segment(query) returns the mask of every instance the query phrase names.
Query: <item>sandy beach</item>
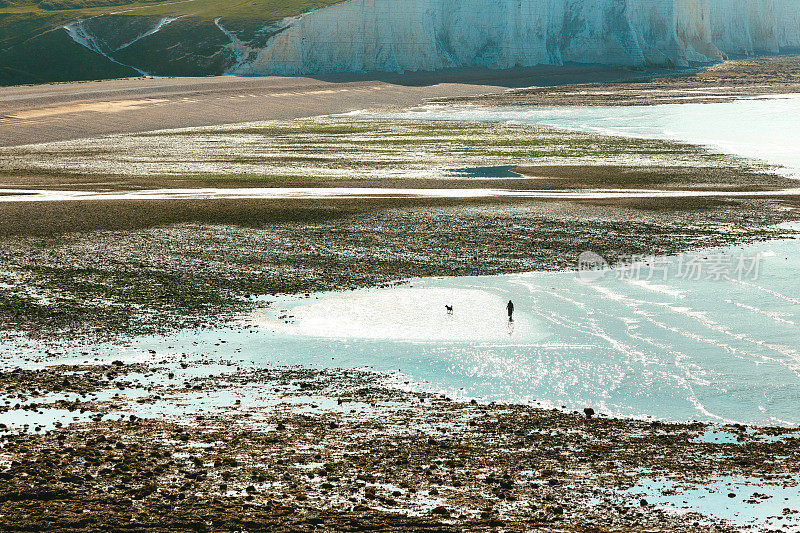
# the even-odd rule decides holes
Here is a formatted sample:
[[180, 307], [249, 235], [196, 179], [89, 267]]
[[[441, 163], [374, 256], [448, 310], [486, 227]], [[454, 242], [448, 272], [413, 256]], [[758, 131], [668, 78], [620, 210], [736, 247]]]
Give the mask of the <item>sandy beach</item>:
[[647, 72], [591, 66], [566, 68], [542, 67], [511, 71], [459, 70], [431, 73], [340, 75], [317, 78], [291, 77], [248, 77], [225, 76], [198, 78], [141, 78], [9, 87], [0, 88], [0, 146], [8, 146], [65, 140], [111, 134], [149, 131], [181, 127], [206, 126], [268, 120], [290, 119], [375, 108], [414, 105], [434, 98], [474, 96], [499, 92], [515, 87], [567, 84], [585, 80], [610, 81], [640, 77]]

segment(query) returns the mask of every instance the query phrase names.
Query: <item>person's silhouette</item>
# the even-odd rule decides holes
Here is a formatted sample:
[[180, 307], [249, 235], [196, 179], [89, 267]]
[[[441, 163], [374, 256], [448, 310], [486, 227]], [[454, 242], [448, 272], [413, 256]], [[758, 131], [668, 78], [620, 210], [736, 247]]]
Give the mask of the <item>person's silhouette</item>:
[[513, 321], [514, 304], [510, 299], [507, 305], [507, 307], [508, 317], [510, 322]]

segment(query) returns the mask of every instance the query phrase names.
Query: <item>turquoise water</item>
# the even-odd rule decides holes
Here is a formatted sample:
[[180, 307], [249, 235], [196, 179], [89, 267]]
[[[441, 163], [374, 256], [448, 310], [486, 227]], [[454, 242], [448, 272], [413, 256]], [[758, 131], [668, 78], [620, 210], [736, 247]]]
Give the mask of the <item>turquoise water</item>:
[[[679, 277], [676, 270], [647, 281], [648, 267], [636, 263], [624, 271], [603, 271], [597, 280], [572, 272], [531, 273], [501, 276], [419, 279], [391, 288], [328, 293], [282, 299], [241, 319], [240, 327], [183, 332], [171, 336], [134, 339], [128, 346], [92, 346], [90, 357], [79, 355], [86, 347], [63, 348], [64, 360], [121, 359], [135, 361], [203, 361], [191, 372], [208, 373], [229, 371], [227, 365], [264, 366], [299, 365], [320, 368], [368, 368], [386, 373], [387, 382], [402, 388], [440, 392], [455, 398], [521, 403], [578, 410], [589, 407], [607, 415], [790, 426], [800, 425], [800, 352], [798, 347], [800, 316], [800, 240], [793, 239], [705, 251], [707, 273], [727, 257], [732, 264], [761, 252], [757, 276], [736, 280]], [[8, 348], [0, 359], [19, 365], [21, 356], [35, 362], [44, 350], [34, 345], [29, 351]], [[516, 306], [513, 324], [507, 321], [505, 305], [510, 298]], [[219, 369], [208, 362], [225, 362]], [[642, 280], [630, 275], [638, 270]], [[452, 315], [444, 306], [453, 305]]]
[[[609, 271], [600, 279], [588, 281], [575, 273], [534, 273], [504, 276], [414, 280], [411, 287], [322, 295], [318, 299], [289, 300], [265, 312], [259, 326], [268, 331], [265, 348], [289, 364], [314, 363], [323, 366], [370, 366], [380, 370], [397, 370], [455, 396], [583, 409], [587, 405], [607, 414], [666, 419], [789, 425], [800, 424], [800, 350], [800, 284], [796, 281], [800, 266], [800, 240], [790, 240], [710, 251], [701, 279], [677, 277], [677, 272], [649, 280], [647, 267], [633, 267], [624, 273]], [[731, 265], [760, 253], [757, 272], [747, 277], [715, 280], [714, 264], [728, 260]], [[509, 325], [504, 314], [507, 299], [515, 301], [515, 322]], [[288, 325], [277, 319], [284, 309], [293, 317]], [[627, 279], [638, 268], [641, 279]], [[453, 315], [446, 314], [445, 304], [454, 306]]]

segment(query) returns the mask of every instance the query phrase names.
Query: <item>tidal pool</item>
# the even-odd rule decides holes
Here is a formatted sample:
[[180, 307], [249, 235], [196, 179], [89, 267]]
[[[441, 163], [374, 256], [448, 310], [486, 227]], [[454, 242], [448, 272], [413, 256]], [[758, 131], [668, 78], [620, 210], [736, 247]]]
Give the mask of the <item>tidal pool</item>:
[[[793, 239], [746, 246], [722, 248], [673, 258], [640, 259], [623, 268], [589, 272], [534, 273], [466, 278], [417, 279], [401, 287], [281, 299], [250, 318], [261, 330], [269, 351], [288, 364], [317, 364], [325, 366], [371, 366], [380, 370], [397, 370], [457, 396], [583, 409], [586, 405], [611, 415], [772, 425], [797, 425], [800, 421], [797, 405], [800, 398], [800, 293], [795, 275], [800, 271], [800, 240]], [[513, 323], [505, 317], [505, 303], [513, 299], [516, 309]], [[454, 306], [451, 315], [444, 306]]]
[[[800, 424], [800, 284], [800, 239], [794, 238], [745, 246], [711, 249], [678, 257], [635, 260], [624, 268], [573, 272], [544, 272], [496, 276], [416, 279], [393, 287], [264, 299], [264, 305], [241, 320], [237, 327], [191, 330], [164, 337], [138, 337], [125, 346], [93, 346], [88, 357], [84, 346], [64, 347], [58, 357], [46, 356], [48, 363], [104, 360], [189, 362], [188, 373], [226, 372], [230, 365], [264, 367], [295, 365], [317, 368], [368, 368], [385, 373], [395, 387], [438, 392], [455, 398], [507, 402], [580, 410], [587, 406], [607, 415], [678, 420], [793, 426]], [[44, 349], [33, 344], [27, 349], [3, 349], [5, 363], [29, 367], [44, 359]], [[514, 322], [508, 322], [505, 305], [510, 298], [515, 304]]]
[[645, 480], [625, 494], [642, 497], [669, 512], [676, 514], [697, 512], [723, 519], [744, 530], [767, 531], [800, 531], [800, 518], [796, 513], [784, 512], [800, 499], [800, 487], [791, 481], [781, 480], [765, 483], [763, 479], [727, 476], [713, 478], [700, 487], [687, 487], [676, 484], [669, 479]]

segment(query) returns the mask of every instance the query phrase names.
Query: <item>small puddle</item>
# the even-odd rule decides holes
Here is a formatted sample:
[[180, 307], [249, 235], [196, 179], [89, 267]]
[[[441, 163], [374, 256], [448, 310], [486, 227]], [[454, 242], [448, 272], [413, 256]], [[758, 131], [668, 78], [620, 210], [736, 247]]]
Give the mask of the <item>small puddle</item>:
[[470, 178], [521, 178], [521, 175], [511, 170], [517, 166], [511, 165], [505, 165], [501, 166], [492, 166], [472, 167], [451, 169], [447, 172], [450, 177]]
[[630, 495], [643, 498], [648, 502], [673, 513], [680, 514], [695, 512], [725, 520], [738, 527], [749, 527], [761, 530], [800, 531], [800, 485], [781, 483], [769, 484], [759, 478], [723, 476], [709, 480], [698, 487], [684, 487], [668, 479], [656, 480], [645, 480], [626, 492]]
[[738, 444], [739, 442], [738, 436], [732, 433], [726, 431], [715, 429], [710, 429], [700, 434], [693, 439], [694, 442], [708, 444]]

